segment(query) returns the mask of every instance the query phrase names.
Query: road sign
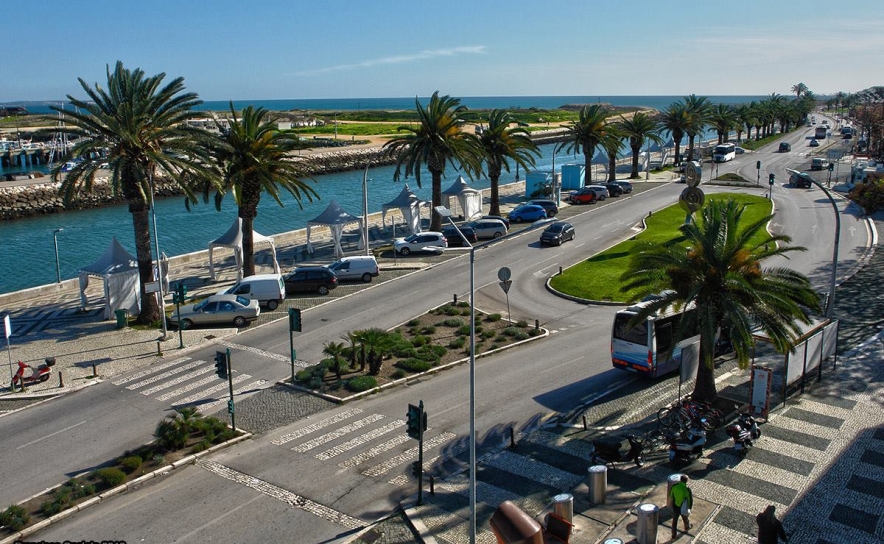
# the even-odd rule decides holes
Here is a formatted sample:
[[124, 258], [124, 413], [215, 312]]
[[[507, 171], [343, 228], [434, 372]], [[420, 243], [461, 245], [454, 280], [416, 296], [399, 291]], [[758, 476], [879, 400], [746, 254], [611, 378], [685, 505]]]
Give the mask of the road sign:
[[506, 280], [499, 282], [499, 284], [506, 295], [507, 295], [512, 283], [512, 280]]
[[511, 270], [507, 267], [501, 267], [498, 272], [498, 279], [502, 282], [506, 282], [510, 280], [511, 276]]
[[160, 285], [158, 281], [154, 282], [149, 282], [145, 283], [144, 287], [147, 294], [156, 293], [160, 291]]

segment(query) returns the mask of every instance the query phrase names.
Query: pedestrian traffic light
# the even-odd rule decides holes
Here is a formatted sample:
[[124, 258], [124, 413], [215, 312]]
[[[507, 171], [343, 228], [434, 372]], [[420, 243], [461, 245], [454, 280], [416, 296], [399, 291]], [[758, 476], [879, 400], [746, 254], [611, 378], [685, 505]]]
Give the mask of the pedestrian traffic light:
[[757, 161], [756, 162], [756, 169], [759, 170], [761, 169], [761, 161], [759, 160]]
[[414, 461], [412, 464], [412, 472], [413, 476], [418, 477], [422, 474], [422, 469], [420, 461]]
[[176, 291], [178, 295], [179, 302], [185, 302], [188, 291], [186, 286], [183, 282], [176, 283]]
[[829, 162], [828, 167], [827, 167], [830, 172], [833, 171], [834, 171], [834, 163]]
[[407, 435], [414, 439], [420, 439], [422, 431], [421, 427], [422, 413], [421, 408], [412, 404], [408, 404], [407, 421]]
[[300, 332], [302, 331], [301, 310], [297, 308], [290, 308], [289, 313], [290, 331], [295, 331]]
[[226, 352], [220, 351], [216, 351], [215, 359], [216, 373], [219, 378], [226, 379], [228, 378], [228, 360]]
[[771, 186], [774, 185], [775, 181], [775, 175], [774, 173], [770, 173], [769, 176], [769, 183]]

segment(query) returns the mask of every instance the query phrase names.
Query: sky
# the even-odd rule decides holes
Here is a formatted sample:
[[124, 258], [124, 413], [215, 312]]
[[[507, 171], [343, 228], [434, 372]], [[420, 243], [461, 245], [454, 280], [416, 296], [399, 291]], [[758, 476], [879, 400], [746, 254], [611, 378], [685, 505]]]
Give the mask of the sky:
[[78, 77], [90, 85], [107, 81], [106, 69], [121, 60], [127, 68], [141, 68], [148, 75], [165, 73], [168, 80], [184, 76], [186, 88], [204, 100], [238, 100], [430, 96], [435, 91], [455, 97], [490, 96], [748, 95], [791, 94], [792, 85], [803, 83], [817, 95], [858, 91], [882, 83], [881, 53], [884, 49], [884, 1], [852, 0], [846, 4], [819, 0], [757, 0], [698, 2], [694, 0], [448, 0], [441, 2], [406, 0], [77, 0], [4, 3], [0, 20], [5, 52], [0, 70], [0, 102], [61, 100], [68, 95], [85, 99]]

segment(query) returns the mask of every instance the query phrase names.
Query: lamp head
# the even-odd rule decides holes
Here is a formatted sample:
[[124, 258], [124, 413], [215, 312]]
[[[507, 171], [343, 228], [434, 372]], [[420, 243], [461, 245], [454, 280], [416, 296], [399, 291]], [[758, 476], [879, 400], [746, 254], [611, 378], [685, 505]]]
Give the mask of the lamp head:
[[452, 215], [451, 211], [446, 207], [444, 206], [435, 206], [434, 210], [440, 217], [445, 218], [450, 218]]

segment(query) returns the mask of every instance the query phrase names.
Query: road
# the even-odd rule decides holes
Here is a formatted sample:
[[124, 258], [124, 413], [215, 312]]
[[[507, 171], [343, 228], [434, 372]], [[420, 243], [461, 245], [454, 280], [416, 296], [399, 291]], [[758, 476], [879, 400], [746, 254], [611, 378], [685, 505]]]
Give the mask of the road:
[[[400, 434], [406, 405], [423, 399], [431, 418], [425, 461], [439, 456], [437, 473], [456, 472], [464, 465], [469, 423], [467, 364], [345, 406], [340, 406], [254, 437], [251, 441], [211, 456], [212, 464], [188, 467], [169, 481], [152, 482], [143, 490], [100, 505], [40, 534], [42, 539], [107, 539], [164, 542], [204, 541], [208, 536], [249, 534], [249, 539], [279, 540], [282, 534], [306, 542], [323, 542], [349, 532], [348, 519], [369, 522], [387, 513], [415, 491], [414, 480], [406, 475], [415, 443], [390, 438]], [[616, 307], [583, 305], [552, 296], [543, 285], [551, 274], [629, 236], [647, 213], [674, 202], [684, 186], [667, 184], [606, 206], [588, 206], [572, 219], [578, 237], [560, 248], [539, 248], [533, 232], [476, 252], [477, 306], [487, 311], [506, 312], [506, 299], [497, 283], [497, 268], [508, 265], [513, 271], [510, 306], [514, 319], [538, 320], [551, 331], [550, 337], [477, 362], [477, 429], [480, 453], [507, 442], [511, 428], [517, 433], [533, 429], [552, 414], [566, 411], [633, 377], [612, 369], [608, 355], [610, 322]], [[0, 447], [8, 474], [18, 474], [0, 493], [0, 501], [13, 502], [140, 444], [170, 407], [169, 403], [127, 388], [134, 380], [116, 385], [111, 382], [0, 419], [4, 440]], [[387, 328], [468, 291], [468, 258], [463, 256], [304, 312], [305, 332], [297, 336], [298, 358], [318, 361], [324, 341], [337, 340], [343, 333], [368, 326]], [[814, 276], [815, 285], [824, 293], [831, 254], [832, 214], [819, 192], [778, 187], [773, 190], [777, 211], [776, 226], [810, 249], [789, 264]], [[286, 323], [275, 323], [238, 335], [232, 348], [236, 369], [269, 383], [289, 375]], [[753, 168], [759, 155], [773, 168], [793, 167], [797, 157], [762, 152], [743, 155], [719, 171]], [[842, 230], [843, 257], [854, 259], [865, 242], [865, 230]], [[369, 426], [391, 426], [383, 437], [370, 439], [359, 433]], [[191, 361], [211, 361], [215, 347], [191, 353]], [[49, 467], [33, 462], [46, 452], [56, 452]], [[378, 443], [392, 444], [386, 452], [375, 452]], [[850, 273], [848, 264], [839, 267], [840, 277]], [[707, 192], [723, 188], [703, 186]]]

